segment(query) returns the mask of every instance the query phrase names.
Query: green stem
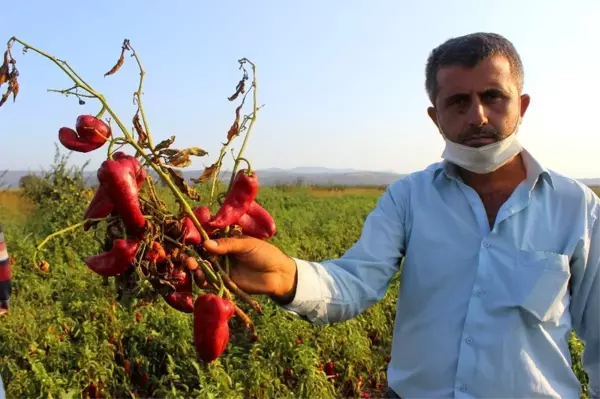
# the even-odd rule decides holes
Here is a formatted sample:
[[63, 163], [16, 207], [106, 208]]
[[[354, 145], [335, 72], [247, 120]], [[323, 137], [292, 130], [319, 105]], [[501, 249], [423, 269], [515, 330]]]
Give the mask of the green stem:
[[98, 119], [102, 118], [102, 117], [106, 111], [106, 107], [103, 105], [101, 109], [96, 115], [95, 117]]
[[75, 229], [81, 227], [85, 224], [91, 222], [96, 222], [105, 220], [105, 221], [109, 222], [116, 219], [116, 217], [110, 217], [108, 218], [92, 218], [86, 219], [80, 222], [52, 233], [49, 235], [37, 246], [36, 251], [38, 251], [49, 241], [53, 238], [62, 234], [66, 233]]

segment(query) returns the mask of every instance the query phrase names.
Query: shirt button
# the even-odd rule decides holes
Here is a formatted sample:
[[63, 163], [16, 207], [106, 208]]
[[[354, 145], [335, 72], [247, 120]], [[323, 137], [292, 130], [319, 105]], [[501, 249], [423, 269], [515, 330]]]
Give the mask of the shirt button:
[[466, 343], [470, 345], [471, 344], [473, 343], [473, 340], [470, 336], [466, 338], [465, 341]]
[[487, 241], [483, 241], [483, 245], [485, 248], [489, 248], [490, 247], [490, 243]]
[[464, 384], [463, 384], [459, 387], [460, 391], [465, 392], [467, 390], [467, 386]]
[[477, 289], [477, 295], [480, 296], [483, 294], [483, 290], [479, 289], [478, 291]]

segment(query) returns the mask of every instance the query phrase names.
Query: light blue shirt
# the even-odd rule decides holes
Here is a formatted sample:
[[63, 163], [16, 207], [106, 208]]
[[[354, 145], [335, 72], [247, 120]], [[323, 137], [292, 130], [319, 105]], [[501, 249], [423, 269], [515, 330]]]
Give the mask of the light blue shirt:
[[298, 267], [298, 284], [295, 299], [284, 308], [318, 324], [337, 322], [352, 318], [380, 300], [404, 257], [388, 375], [389, 386], [403, 398], [531, 398], [536, 397], [579, 398], [581, 385], [572, 371], [568, 340], [572, 327], [586, 345], [582, 361], [590, 380], [589, 389], [591, 397], [598, 398], [600, 393], [600, 200], [587, 186], [542, 167], [526, 150], [522, 153], [528, 175], [500, 210], [491, 230], [481, 201], [474, 190], [462, 182], [451, 164], [444, 161], [402, 178], [389, 186], [367, 218], [360, 239], [340, 258], [319, 263], [295, 259]]

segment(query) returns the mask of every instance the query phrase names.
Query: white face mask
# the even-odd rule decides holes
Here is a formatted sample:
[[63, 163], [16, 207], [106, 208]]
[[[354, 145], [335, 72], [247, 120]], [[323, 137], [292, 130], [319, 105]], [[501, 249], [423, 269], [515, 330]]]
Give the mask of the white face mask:
[[505, 164], [516, 155], [521, 152], [523, 148], [517, 139], [516, 134], [520, 124], [520, 120], [516, 125], [514, 131], [507, 137], [500, 141], [476, 148], [455, 143], [447, 139], [440, 127], [440, 131], [444, 137], [446, 144], [442, 157], [448, 161], [474, 173], [479, 174], [485, 174], [496, 170]]

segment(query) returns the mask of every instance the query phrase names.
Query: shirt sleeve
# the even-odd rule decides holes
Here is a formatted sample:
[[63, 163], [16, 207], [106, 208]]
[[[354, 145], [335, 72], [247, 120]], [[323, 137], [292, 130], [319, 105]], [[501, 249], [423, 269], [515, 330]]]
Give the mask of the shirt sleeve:
[[581, 339], [585, 346], [582, 355], [582, 365], [589, 378], [588, 390], [590, 397], [596, 399], [600, 398], [600, 203], [597, 203], [590, 224], [589, 233], [582, 241], [572, 258], [571, 267], [572, 280], [571, 285], [571, 298], [570, 309], [572, 317], [572, 324], [576, 334]]
[[407, 196], [405, 181], [401, 180], [389, 186], [379, 199], [374, 210], [367, 216], [359, 239], [341, 258], [322, 262], [315, 262], [294, 258], [297, 266], [297, 286], [295, 296], [292, 302], [282, 307], [286, 310], [304, 317], [316, 324], [324, 324], [342, 321], [352, 318], [380, 300], [385, 295], [391, 279], [398, 270], [405, 247], [405, 220]]

